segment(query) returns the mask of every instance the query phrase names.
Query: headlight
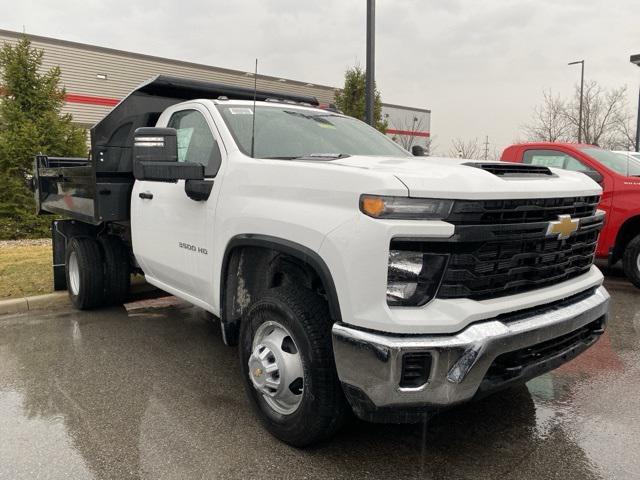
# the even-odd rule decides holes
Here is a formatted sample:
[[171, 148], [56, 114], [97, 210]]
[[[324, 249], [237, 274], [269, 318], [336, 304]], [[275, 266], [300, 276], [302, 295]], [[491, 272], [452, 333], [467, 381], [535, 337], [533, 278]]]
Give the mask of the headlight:
[[369, 195], [365, 194], [360, 196], [360, 210], [365, 214], [374, 218], [403, 219], [441, 219], [446, 217], [450, 213], [454, 200], [440, 199], [416, 198], [385, 196]]
[[391, 249], [389, 255], [387, 285], [387, 305], [392, 306], [420, 306], [425, 304], [434, 297], [442, 277], [448, 259], [448, 255], [426, 253], [417, 251], [395, 250]]

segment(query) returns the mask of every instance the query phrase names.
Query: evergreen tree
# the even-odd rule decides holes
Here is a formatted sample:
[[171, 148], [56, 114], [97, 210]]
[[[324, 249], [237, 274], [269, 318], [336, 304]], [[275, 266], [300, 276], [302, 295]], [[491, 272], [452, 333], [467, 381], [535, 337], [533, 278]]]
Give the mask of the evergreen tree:
[[34, 155], [40, 152], [53, 156], [82, 156], [86, 154], [86, 139], [84, 130], [72, 124], [71, 115], [60, 113], [64, 103], [65, 91], [60, 85], [60, 69], [56, 66], [42, 73], [43, 50], [33, 49], [29, 40], [24, 36], [15, 46], [5, 42], [0, 51], [0, 176], [2, 187], [0, 191], [0, 239], [6, 239], [48, 236], [48, 227], [52, 217], [36, 217], [34, 197], [29, 187], [29, 179], [32, 174]]
[[[335, 102], [337, 107], [345, 114], [359, 119], [365, 121], [365, 104], [366, 72], [358, 65], [345, 71], [345, 79], [344, 88], [335, 94]], [[382, 120], [382, 104], [380, 94], [377, 88], [375, 88], [374, 107], [374, 117], [375, 127], [380, 131], [384, 133], [387, 128], [387, 122]]]

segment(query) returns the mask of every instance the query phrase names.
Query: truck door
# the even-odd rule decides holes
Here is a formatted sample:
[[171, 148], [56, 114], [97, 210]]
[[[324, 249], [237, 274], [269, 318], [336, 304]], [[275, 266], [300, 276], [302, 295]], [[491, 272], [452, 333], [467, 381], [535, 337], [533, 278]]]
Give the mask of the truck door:
[[205, 181], [213, 182], [209, 199], [202, 201], [195, 201], [188, 197], [185, 191], [185, 180], [180, 180], [175, 183], [136, 181], [132, 194], [131, 230], [134, 254], [150, 282], [168, 291], [204, 307], [213, 304], [213, 273], [214, 221], [215, 209], [222, 179], [217, 178], [222, 162], [222, 147], [212, 118], [207, 109], [198, 104], [183, 104], [164, 112], [157, 125], [177, 129], [178, 145], [178, 161], [201, 162], [205, 167]]

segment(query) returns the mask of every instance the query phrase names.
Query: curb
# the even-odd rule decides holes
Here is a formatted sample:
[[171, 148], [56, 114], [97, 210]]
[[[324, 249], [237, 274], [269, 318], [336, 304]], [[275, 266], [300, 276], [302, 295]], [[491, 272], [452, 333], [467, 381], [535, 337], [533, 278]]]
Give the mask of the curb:
[[0, 301], [0, 315], [20, 313], [32, 310], [50, 308], [66, 305], [71, 305], [66, 291], [61, 291], [42, 295], [4, 300]]
[[[67, 306], [72, 306], [66, 290], [42, 295], [11, 299], [4, 300], [0, 300], [0, 315], [14, 314], [37, 310], [56, 308]], [[160, 291], [153, 286], [143, 281], [139, 282], [133, 281], [131, 287], [130, 297], [134, 299], [147, 294]]]

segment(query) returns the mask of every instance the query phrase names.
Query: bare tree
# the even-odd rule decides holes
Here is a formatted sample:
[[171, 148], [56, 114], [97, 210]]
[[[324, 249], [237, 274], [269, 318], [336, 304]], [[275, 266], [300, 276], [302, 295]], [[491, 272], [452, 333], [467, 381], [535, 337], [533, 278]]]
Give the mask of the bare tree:
[[[626, 102], [626, 86], [607, 90], [594, 81], [585, 82], [583, 101], [582, 126], [582, 139], [584, 143], [598, 145], [604, 148], [618, 148], [624, 141], [620, 134], [620, 125], [624, 123], [628, 117], [628, 112]], [[578, 138], [579, 118], [580, 90], [577, 86], [573, 99], [567, 104], [566, 114], [571, 124], [572, 138]]]
[[571, 123], [567, 115], [566, 102], [558, 95], [554, 96], [551, 90], [543, 91], [543, 101], [541, 105], [536, 106], [530, 123], [524, 126], [524, 132], [529, 141], [546, 141], [551, 142], [566, 141], [570, 138], [571, 132]]
[[437, 156], [438, 154], [439, 146], [438, 144], [435, 136], [430, 135], [430, 136], [425, 139], [425, 155], [428, 156]]
[[[626, 149], [633, 144], [633, 117], [629, 112], [626, 100], [626, 87], [606, 89], [593, 80], [585, 83], [583, 98], [582, 123], [582, 143], [597, 145], [609, 149]], [[573, 96], [570, 100], [563, 100], [560, 96], [552, 94], [550, 90], [543, 92], [543, 101], [541, 105], [535, 107], [531, 122], [523, 128], [528, 141], [569, 141], [573, 142], [577, 141], [580, 115], [580, 89], [578, 85]]]
[[476, 159], [480, 157], [481, 153], [481, 148], [477, 138], [466, 141], [458, 138], [452, 140], [451, 147], [449, 151], [449, 156], [467, 159]]
[[619, 145], [615, 146], [614, 149], [631, 151], [635, 149], [635, 145], [636, 127], [634, 115], [629, 113], [625, 116], [621, 116], [617, 123], [619, 141]]
[[402, 121], [396, 122], [392, 122], [391, 128], [403, 132], [411, 132], [408, 134], [395, 134], [392, 139], [402, 146], [405, 150], [411, 150], [411, 147], [416, 143], [416, 133], [422, 130], [424, 119], [416, 116], [405, 116]]

